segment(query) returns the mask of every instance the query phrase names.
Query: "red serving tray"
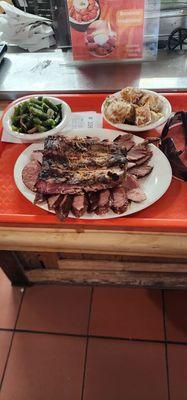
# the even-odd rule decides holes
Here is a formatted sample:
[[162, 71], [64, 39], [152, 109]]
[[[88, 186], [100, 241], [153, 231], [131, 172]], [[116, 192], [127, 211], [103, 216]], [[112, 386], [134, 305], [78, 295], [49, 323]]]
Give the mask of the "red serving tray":
[[[47, 225], [51, 227], [73, 228], [77, 230], [88, 229], [122, 230], [150, 231], [187, 232], [187, 184], [173, 177], [170, 187], [163, 197], [149, 208], [127, 217], [119, 217], [114, 219], [96, 220], [85, 220], [69, 218], [60, 223], [56, 216], [43, 210], [38, 207], [31, 204], [18, 190], [14, 182], [13, 173], [15, 161], [20, 154], [27, 145], [23, 144], [11, 144], [0, 142], [0, 225], [22, 225], [26, 226], [35, 225]], [[107, 94], [64, 94], [58, 97], [66, 101], [70, 106], [73, 112], [78, 111], [88, 111], [93, 110], [100, 112], [102, 103]], [[187, 93], [173, 93], [165, 95], [170, 101], [174, 111], [187, 109]], [[155, 135], [156, 131], [150, 131], [141, 136]], [[110, 128], [105, 123], [104, 127]], [[0, 124], [0, 129], [2, 132], [2, 127]]]

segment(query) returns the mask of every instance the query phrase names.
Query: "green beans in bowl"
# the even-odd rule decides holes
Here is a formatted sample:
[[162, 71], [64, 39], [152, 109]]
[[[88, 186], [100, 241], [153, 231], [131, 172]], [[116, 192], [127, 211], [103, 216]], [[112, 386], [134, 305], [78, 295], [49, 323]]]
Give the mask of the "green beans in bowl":
[[19, 101], [14, 102], [9, 108], [3, 119], [3, 127], [8, 133], [24, 142], [32, 142], [45, 139], [47, 136], [56, 134], [66, 126], [69, 121], [71, 113], [71, 110], [68, 104], [61, 100], [52, 96], [40, 95], [36, 95], [34, 96], [27, 96]]

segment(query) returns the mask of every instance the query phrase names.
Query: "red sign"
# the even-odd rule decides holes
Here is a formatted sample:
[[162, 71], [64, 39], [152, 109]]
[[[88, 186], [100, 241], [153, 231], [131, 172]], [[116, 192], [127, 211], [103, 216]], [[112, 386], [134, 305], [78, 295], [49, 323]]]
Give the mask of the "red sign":
[[67, 0], [68, 4], [69, 16], [71, 31], [73, 55], [75, 60], [93, 60], [106, 59], [106, 60], [142, 58], [144, 21], [144, 0]]

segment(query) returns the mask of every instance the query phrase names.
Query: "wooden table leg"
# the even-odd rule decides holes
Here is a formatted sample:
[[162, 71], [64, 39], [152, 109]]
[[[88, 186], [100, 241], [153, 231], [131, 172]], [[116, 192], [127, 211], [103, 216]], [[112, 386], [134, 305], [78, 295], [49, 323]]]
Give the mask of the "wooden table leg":
[[2, 250], [4, 251], [0, 251], [0, 266], [3, 270], [7, 277], [9, 278], [13, 285], [18, 285], [22, 286], [29, 285], [29, 281], [26, 275], [25, 274], [23, 266], [20, 261], [16, 253], [17, 252], [10, 251], [6, 251]]

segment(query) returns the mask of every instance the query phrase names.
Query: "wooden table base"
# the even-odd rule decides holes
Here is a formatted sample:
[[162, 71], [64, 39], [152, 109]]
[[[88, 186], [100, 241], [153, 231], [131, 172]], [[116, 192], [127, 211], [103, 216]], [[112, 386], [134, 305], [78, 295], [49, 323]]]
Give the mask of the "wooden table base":
[[67, 253], [26, 252], [0, 251], [0, 265], [5, 273], [14, 285], [19, 285], [24, 286], [36, 284], [47, 284], [51, 283], [60, 284], [97, 285], [111, 285], [129, 287], [137, 287], [158, 288], [162, 289], [169, 288], [174, 288], [187, 289], [187, 264], [185, 260], [177, 259], [163, 260], [158, 258], [157, 260], [151, 260], [150, 257], [111, 256], [95, 254]]

